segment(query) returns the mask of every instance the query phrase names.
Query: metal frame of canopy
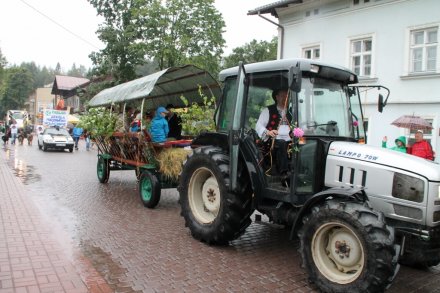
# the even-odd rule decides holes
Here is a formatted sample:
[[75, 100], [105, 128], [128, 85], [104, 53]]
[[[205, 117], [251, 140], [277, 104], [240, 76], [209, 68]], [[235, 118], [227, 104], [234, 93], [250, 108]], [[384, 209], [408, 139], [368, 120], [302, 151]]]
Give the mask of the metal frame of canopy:
[[[219, 83], [206, 71], [193, 65], [185, 65], [180, 67], [172, 67], [104, 90], [100, 92], [91, 99], [89, 103], [90, 107], [108, 106], [110, 105], [124, 103], [124, 113], [125, 111], [125, 103], [142, 99], [148, 99], [148, 109], [157, 109], [157, 107], [172, 104], [177, 108], [186, 106], [180, 97], [183, 96], [188, 100], [194, 103], [202, 103], [203, 101], [199, 92], [199, 88], [205, 96], [213, 95], [217, 97], [221, 95], [221, 91]], [[142, 102], [142, 107], [141, 112], [143, 112], [144, 102]]]

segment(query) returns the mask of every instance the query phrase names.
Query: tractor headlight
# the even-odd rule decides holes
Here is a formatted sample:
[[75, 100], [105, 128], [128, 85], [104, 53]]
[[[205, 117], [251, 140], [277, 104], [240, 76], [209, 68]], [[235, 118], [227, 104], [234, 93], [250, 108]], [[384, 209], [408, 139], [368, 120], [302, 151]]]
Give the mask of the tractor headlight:
[[424, 183], [421, 179], [407, 175], [399, 173], [395, 173], [394, 176], [393, 181], [392, 196], [398, 198], [407, 200], [415, 202], [422, 202], [424, 198]]

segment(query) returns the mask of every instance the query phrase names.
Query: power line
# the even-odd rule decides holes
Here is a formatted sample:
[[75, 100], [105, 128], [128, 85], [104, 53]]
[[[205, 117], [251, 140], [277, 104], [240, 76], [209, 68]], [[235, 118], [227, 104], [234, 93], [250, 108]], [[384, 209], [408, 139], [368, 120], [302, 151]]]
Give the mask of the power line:
[[19, 0], [23, 3], [38, 13], [66, 31], [72, 35], [86, 43], [94, 48], [98, 50], [100, 50], [99, 48], [90, 42], [73, 32], [53, 19], [37, 9], [28, 3], [23, 0]]

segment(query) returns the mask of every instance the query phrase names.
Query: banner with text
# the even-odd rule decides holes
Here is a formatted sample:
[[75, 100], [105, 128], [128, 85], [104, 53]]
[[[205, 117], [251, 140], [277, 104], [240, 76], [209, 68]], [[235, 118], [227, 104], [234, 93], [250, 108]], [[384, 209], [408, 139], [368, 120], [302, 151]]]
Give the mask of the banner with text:
[[67, 111], [50, 109], [46, 109], [44, 110], [43, 121], [43, 125], [48, 126], [58, 126], [63, 127], [67, 126], [67, 121], [68, 113]]

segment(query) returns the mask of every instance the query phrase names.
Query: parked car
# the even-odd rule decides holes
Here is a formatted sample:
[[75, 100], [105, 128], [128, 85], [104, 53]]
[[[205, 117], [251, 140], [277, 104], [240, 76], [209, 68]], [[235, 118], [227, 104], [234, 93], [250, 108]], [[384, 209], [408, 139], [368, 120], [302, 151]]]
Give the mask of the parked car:
[[62, 128], [56, 127], [52, 127], [50, 128], [46, 128], [42, 133], [38, 135], [38, 145], [39, 149], [43, 149], [43, 151], [47, 151], [49, 149], [55, 149], [62, 150], [67, 149], [71, 152], [73, 152], [74, 143], [73, 139], [70, 135], [67, 130]]

